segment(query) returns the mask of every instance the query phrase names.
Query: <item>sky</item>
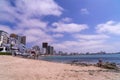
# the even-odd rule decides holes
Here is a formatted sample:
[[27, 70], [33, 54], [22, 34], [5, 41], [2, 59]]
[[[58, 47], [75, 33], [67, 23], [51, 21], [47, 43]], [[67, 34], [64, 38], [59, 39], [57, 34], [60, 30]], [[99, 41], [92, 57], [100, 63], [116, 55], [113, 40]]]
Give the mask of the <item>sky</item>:
[[109, 52], [120, 52], [120, 48], [119, 50], [120, 44], [120, 4], [119, 6], [120, 0], [0, 0], [0, 30], [3, 30], [9, 33], [15, 33], [21, 35], [25, 35], [27, 38], [27, 47], [32, 47], [33, 45], [37, 45], [41, 46], [43, 42], [47, 42], [54, 47], [56, 51], [73, 52], [82, 52], [80, 53], [87, 52], [98, 52], [102, 51]]

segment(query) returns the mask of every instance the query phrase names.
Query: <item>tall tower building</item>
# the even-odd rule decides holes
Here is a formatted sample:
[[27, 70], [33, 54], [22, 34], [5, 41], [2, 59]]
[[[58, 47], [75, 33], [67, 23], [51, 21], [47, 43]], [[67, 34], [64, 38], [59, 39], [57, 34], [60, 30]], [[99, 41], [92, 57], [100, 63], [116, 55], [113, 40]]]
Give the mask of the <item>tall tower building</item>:
[[47, 51], [48, 43], [47, 42], [43, 42], [42, 44], [43, 52], [42, 50], [43, 54], [48, 54], [48, 49]]
[[21, 39], [21, 43], [25, 45], [26, 45], [26, 36], [22, 36]]
[[47, 49], [49, 55], [53, 55], [54, 51], [54, 50], [53, 46], [48, 46]]

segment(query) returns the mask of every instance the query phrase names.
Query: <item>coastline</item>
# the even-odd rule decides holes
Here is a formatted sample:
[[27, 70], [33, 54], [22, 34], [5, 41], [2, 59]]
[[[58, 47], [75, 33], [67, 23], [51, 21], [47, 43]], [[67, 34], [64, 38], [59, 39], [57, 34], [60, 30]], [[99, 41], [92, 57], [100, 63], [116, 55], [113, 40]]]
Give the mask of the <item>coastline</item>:
[[84, 63], [89, 64], [93, 64], [93, 65], [98, 63], [99, 60], [102, 60], [104, 64], [105, 63], [107, 62], [114, 63], [118, 66], [120, 67], [120, 57], [119, 59], [120, 54], [94, 54], [96, 55], [92, 54], [85, 55], [84, 53], [84, 55], [82, 54], [80, 55], [68, 55], [64, 56], [56, 55], [40, 56], [39, 59], [42, 60], [52, 62], [66, 63], [70, 63], [75, 61], [76, 62]]
[[0, 80], [88, 80], [92, 79], [93, 80], [119, 80], [120, 78], [120, 72], [109, 70], [93, 66], [78, 66], [67, 64], [44, 61], [40, 60], [26, 59], [17, 57], [9, 56], [0, 56]]

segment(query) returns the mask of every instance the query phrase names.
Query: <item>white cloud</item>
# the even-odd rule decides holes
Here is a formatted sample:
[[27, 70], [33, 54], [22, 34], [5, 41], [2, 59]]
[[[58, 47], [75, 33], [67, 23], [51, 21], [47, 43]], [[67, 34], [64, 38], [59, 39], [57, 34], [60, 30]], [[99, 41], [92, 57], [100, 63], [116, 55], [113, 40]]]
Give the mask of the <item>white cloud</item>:
[[28, 44], [29, 43], [41, 43], [45, 41], [49, 42], [50, 44], [54, 39], [52, 37], [40, 29], [30, 28], [32, 29], [25, 30], [24, 33], [27, 37]]
[[89, 12], [87, 8], [83, 8], [80, 10], [81, 14], [87, 14], [88, 16]]
[[[10, 15], [7, 13], [0, 13], [1, 17], [0, 15], [0, 21], [2, 22], [6, 21], [12, 23], [16, 22], [15, 21], [15, 18], [11, 15]], [[9, 19], [10, 19], [10, 20], [9, 21]]]
[[12, 33], [14, 31], [8, 26], [4, 25], [0, 25], [0, 30], [2, 30], [8, 33]]
[[72, 33], [79, 32], [83, 30], [88, 29], [88, 26], [86, 24], [82, 24], [70, 23], [58, 22], [59, 23], [56, 22], [51, 25], [57, 28], [51, 29], [55, 32], [65, 32]]
[[80, 41], [65, 41], [61, 43], [56, 43], [52, 45], [54, 45], [56, 50], [59, 50], [69, 52], [89, 52], [87, 51], [92, 52], [98, 52], [102, 51], [106, 50], [104, 51], [108, 50], [109, 52], [109, 49], [112, 47], [104, 43], [106, 42], [103, 40], [82, 40]]
[[90, 35], [86, 35], [76, 34], [72, 36], [74, 36], [74, 37], [81, 40], [81, 39], [86, 40], [99, 40], [104, 39], [102, 40], [107, 39], [109, 38], [109, 36], [102, 34], [96, 34], [92, 35], [94, 34]]
[[0, 0], [0, 21], [6, 21], [11, 22], [15, 22], [15, 17], [14, 17], [16, 14], [14, 8], [10, 6], [9, 2], [6, 0]]
[[60, 38], [64, 36], [63, 34], [57, 34], [59, 33], [51, 35], [56, 38]]
[[27, 43], [33, 43], [34, 42], [35, 43], [38, 39], [38, 37], [31, 35], [27, 35]]
[[110, 21], [108, 21], [108, 22], [100, 24], [97, 25], [96, 29], [98, 33], [106, 33], [111, 34], [120, 35], [120, 22]]
[[72, 34], [72, 37], [76, 39], [74, 40], [69, 41], [69, 40], [54, 44], [54, 46], [58, 46], [54, 48], [56, 48], [56, 50], [60, 50], [61, 48], [62, 51], [73, 52], [94, 52], [107, 51], [111, 51], [108, 49], [113, 49], [113, 47], [112, 46], [107, 44], [107, 41], [110, 37], [106, 35], [102, 34], [92, 34], [90, 35], [91, 34], [87, 35], [83, 34], [85, 35], [81, 34]]
[[54, 0], [17, 0], [12, 2], [14, 2], [16, 6], [14, 7], [11, 5], [9, 1], [11, 0], [0, 0], [0, 16], [1, 14], [0, 19], [0, 21], [4, 21], [3, 20], [11, 22], [16, 22], [16, 18], [17, 19], [21, 21], [26, 18], [29, 18], [35, 16], [40, 17], [44, 15], [44, 16], [49, 15], [60, 16], [62, 14], [63, 8], [58, 5]]
[[64, 18], [60, 21], [65, 22], [71, 22], [73, 20], [71, 18], [67, 17]]
[[44, 22], [40, 20], [36, 19], [24, 19], [22, 22], [17, 24], [17, 26], [18, 26], [22, 28], [38, 28], [45, 29], [47, 26], [47, 22]]
[[17, 2], [16, 2], [18, 10], [22, 13], [25, 13], [25, 15], [27, 11], [28, 12], [30, 12], [26, 14], [28, 14], [37, 15], [53, 15], [60, 16], [62, 13], [63, 8], [58, 5], [58, 4], [53, 1], [55, 0], [17, 0]]
[[83, 41], [79, 41], [82, 43], [80, 45], [82, 46], [91, 48], [93, 46], [97, 45], [98, 46], [104, 43], [104, 40], [85, 40]]

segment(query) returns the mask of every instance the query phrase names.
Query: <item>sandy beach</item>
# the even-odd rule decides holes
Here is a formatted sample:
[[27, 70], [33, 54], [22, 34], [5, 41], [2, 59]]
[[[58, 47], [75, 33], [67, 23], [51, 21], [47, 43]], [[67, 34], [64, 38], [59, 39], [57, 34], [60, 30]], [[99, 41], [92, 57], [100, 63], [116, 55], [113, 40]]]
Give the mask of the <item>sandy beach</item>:
[[17, 57], [9, 56], [0, 56], [0, 80], [120, 80], [120, 72], [108, 70], [93, 66], [78, 66], [67, 64], [60, 63], [56, 63], [44, 61], [38, 60], [26, 59]]

